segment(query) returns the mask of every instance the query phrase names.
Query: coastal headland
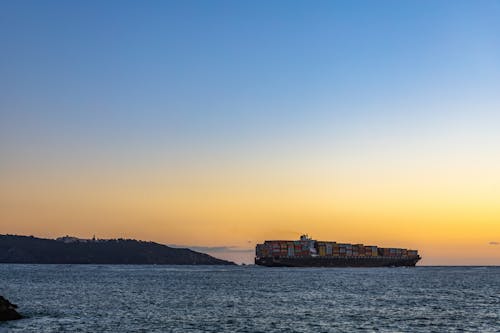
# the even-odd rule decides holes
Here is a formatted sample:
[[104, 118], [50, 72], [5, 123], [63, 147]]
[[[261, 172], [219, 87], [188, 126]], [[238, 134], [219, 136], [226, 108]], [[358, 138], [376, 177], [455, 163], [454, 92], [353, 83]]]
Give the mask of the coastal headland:
[[213, 257], [207, 254], [198, 252], [185, 248], [175, 248], [153, 242], [130, 239], [80, 239], [68, 236], [55, 239], [45, 239], [32, 236], [6, 235], [0, 235], [0, 263], [49, 264], [147, 264], [170, 265], [235, 265], [235, 263]]

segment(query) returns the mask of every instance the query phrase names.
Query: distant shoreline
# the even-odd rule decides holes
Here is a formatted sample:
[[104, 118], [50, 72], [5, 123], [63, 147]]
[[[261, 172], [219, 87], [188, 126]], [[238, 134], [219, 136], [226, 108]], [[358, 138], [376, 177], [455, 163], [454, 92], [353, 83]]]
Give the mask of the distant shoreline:
[[55, 240], [51, 239], [38, 238], [33, 236], [9, 235], [0, 235], [0, 263], [19, 264], [58, 264], [113, 265], [237, 265], [233, 262], [216, 258], [204, 253], [198, 252], [185, 248], [174, 248], [153, 242], [142, 241], [131, 239], [99, 239], [83, 240], [73, 237], [66, 236]]

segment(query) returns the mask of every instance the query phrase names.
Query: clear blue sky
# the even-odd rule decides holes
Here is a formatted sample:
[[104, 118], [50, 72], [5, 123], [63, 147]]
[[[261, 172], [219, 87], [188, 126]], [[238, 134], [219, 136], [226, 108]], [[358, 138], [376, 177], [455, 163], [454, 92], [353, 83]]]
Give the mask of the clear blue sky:
[[[228, 174], [248, 171], [243, 166], [262, 171], [261, 178], [276, 178], [282, 169], [297, 168], [294, 177], [307, 184], [306, 174], [314, 174], [317, 166], [343, 166], [358, 169], [373, 162], [374, 154], [377, 168], [389, 170], [402, 159], [415, 166], [445, 155], [443, 162], [450, 163], [449, 153], [462, 166], [473, 159], [485, 168], [469, 166], [467, 180], [485, 172], [486, 165], [496, 165], [500, 138], [500, 1], [93, 1], [0, 1], [0, 180], [23, 190], [14, 209], [14, 194], [4, 194], [3, 206], [9, 208], [2, 220], [18, 221], [18, 225], [32, 226], [20, 211], [28, 209], [36, 217], [40, 206], [50, 212], [51, 205], [29, 195], [49, 182], [61, 187], [61, 192], [85, 200], [83, 185], [67, 184], [70, 178], [92, 183], [94, 170], [101, 170], [107, 180], [122, 171], [128, 175], [119, 183], [127, 188], [137, 186], [146, 194], [149, 188], [136, 185], [149, 174], [161, 178], [161, 168], [174, 177], [177, 172], [198, 175], [206, 164]], [[54, 222], [54, 233], [70, 233], [61, 222]], [[159, 239], [166, 242], [185, 244], [191, 240], [180, 236], [175, 239]], [[138, 236], [154, 238], [156, 234], [151, 226], [151, 233]], [[23, 207], [24, 197], [31, 206]]]
[[[3, 1], [0, 5], [1, 70], [0, 93], [2, 132], [12, 140], [21, 135], [49, 135], [53, 140], [92, 137], [119, 142], [152, 136], [178, 135], [194, 141], [205, 135], [212, 140], [254, 135], [262, 130], [266, 136], [281, 131], [304, 130], [303, 125], [315, 126], [333, 118], [344, 126], [354, 124], [358, 118], [392, 117], [394, 113], [414, 113], [413, 105], [454, 103], [458, 97], [469, 101], [494, 99], [499, 91], [500, 21], [500, 4], [496, 1], [283, 1], [105, 1]], [[437, 111], [420, 109], [417, 119]]]

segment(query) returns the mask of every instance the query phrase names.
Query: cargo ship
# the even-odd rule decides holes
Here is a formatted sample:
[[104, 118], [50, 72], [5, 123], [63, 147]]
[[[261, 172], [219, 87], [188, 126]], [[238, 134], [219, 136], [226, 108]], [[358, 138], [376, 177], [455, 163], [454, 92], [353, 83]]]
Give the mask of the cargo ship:
[[339, 243], [331, 241], [319, 241], [311, 239], [308, 235], [302, 235], [299, 240], [295, 241], [279, 240], [270, 240], [256, 246], [256, 251], [255, 264], [263, 266], [274, 267], [395, 267], [414, 266], [421, 258], [416, 250], [397, 248], [384, 248], [376, 246], [369, 246], [361, 244], [351, 244]]

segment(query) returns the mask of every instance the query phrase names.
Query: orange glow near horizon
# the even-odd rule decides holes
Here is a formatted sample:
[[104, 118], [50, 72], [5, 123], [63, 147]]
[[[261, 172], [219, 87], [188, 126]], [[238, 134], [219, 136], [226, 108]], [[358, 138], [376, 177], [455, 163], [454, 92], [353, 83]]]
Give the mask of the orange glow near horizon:
[[94, 234], [101, 238], [132, 238], [157, 241], [161, 243], [194, 246], [231, 246], [239, 251], [211, 254], [241, 262], [251, 262], [255, 244], [268, 239], [295, 239], [302, 233], [308, 233], [316, 239], [418, 249], [424, 258], [420, 264], [436, 265], [483, 264], [500, 265], [500, 246], [494, 244], [500, 240], [500, 207], [494, 199], [498, 178], [484, 170], [471, 182], [461, 179], [459, 173], [430, 170], [383, 170], [372, 164], [370, 168], [353, 170], [339, 167], [312, 170], [298, 165], [283, 171], [271, 166], [268, 171], [239, 167], [239, 173], [204, 170], [154, 170], [147, 176], [129, 178], [126, 172], [81, 173], [79, 177], [63, 174], [47, 173], [43, 175], [4, 178], [0, 196], [0, 227], [3, 233], [35, 235], [52, 238], [68, 234], [83, 237], [90, 237]]

